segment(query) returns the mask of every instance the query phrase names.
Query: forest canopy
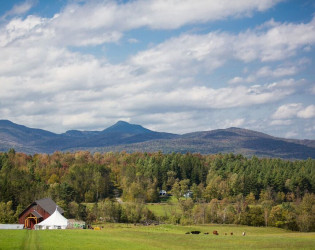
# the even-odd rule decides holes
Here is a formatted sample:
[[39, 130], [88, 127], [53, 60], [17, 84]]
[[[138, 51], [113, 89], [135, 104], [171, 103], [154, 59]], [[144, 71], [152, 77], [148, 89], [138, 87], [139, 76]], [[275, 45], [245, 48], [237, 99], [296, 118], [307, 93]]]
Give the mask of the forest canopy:
[[[286, 216], [285, 220], [277, 219], [273, 225], [278, 221], [279, 226], [291, 216], [295, 218], [291, 228], [307, 231], [315, 229], [315, 221], [306, 229], [298, 228], [298, 220], [305, 221], [315, 217], [315, 159], [292, 161], [253, 157], [249, 159], [241, 155], [227, 154], [207, 155], [174, 153], [170, 154], [154, 153], [92, 153], [85, 151], [70, 153], [56, 152], [50, 155], [46, 154], [29, 155], [22, 153], [17, 153], [12, 148], [9, 152], [0, 153], [0, 204], [11, 217], [0, 216], [1, 221], [12, 221], [19, 211], [35, 200], [45, 197], [50, 197], [63, 207], [69, 215], [77, 216], [82, 207], [82, 203], [96, 203], [108, 206], [119, 206], [119, 204], [111, 204], [104, 202], [116, 197], [121, 197], [122, 201], [140, 204], [148, 202], [160, 202], [159, 190], [165, 190], [175, 198], [183, 208], [182, 215], [182, 221], [193, 221], [192, 216], [185, 214], [185, 209], [197, 212], [204, 206], [212, 206], [211, 211], [219, 211], [209, 217], [210, 222], [227, 223], [238, 223], [252, 225], [266, 225], [272, 223], [271, 214], [273, 219], [277, 217]], [[233, 218], [222, 221], [218, 215], [224, 210], [224, 218], [228, 218], [228, 212], [239, 214], [238, 218]], [[182, 199], [187, 192], [192, 193], [190, 198]], [[71, 213], [71, 206], [77, 209], [76, 214]], [[247, 214], [244, 218], [241, 214], [242, 210]]]

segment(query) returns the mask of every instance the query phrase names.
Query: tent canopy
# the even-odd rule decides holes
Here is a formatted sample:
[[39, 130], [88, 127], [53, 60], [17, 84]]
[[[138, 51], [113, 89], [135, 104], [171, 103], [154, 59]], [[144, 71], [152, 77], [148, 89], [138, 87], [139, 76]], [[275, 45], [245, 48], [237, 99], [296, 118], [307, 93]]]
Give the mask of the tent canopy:
[[60, 213], [57, 208], [56, 208], [55, 212], [45, 220], [35, 225], [35, 229], [64, 229], [66, 228], [68, 224], [68, 220], [62, 215]]

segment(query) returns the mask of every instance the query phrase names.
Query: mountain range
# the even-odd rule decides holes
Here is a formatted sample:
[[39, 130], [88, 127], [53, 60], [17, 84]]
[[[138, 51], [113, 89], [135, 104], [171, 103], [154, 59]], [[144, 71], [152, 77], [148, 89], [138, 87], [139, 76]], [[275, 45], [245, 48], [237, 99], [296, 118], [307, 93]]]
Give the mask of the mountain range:
[[191, 152], [205, 154], [228, 153], [242, 154], [246, 156], [250, 156], [255, 155], [259, 157], [274, 157], [286, 159], [298, 159], [315, 158], [315, 140], [301, 140], [278, 138], [262, 133], [246, 129], [232, 127], [231, 128], [197, 132], [180, 135], [176, 134], [152, 131], [141, 126], [121, 121], [101, 131], [88, 131], [70, 130], [65, 133], [59, 134], [40, 129], [29, 128], [25, 126], [16, 124], [7, 120], [0, 120], [0, 151], [7, 151], [12, 148], [19, 152], [23, 152], [28, 154], [41, 153], [52, 153], [56, 151], [66, 151], [87, 150], [93, 152], [124, 151], [129, 152], [153, 152], [160, 151], [164, 153], [178, 152], [183, 153]]

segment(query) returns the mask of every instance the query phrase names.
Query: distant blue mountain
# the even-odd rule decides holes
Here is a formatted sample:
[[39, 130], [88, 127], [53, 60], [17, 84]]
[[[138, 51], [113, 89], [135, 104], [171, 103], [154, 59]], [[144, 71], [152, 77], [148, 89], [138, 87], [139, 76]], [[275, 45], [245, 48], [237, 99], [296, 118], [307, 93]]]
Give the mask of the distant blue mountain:
[[231, 128], [197, 132], [180, 135], [153, 131], [140, 126], [123, 121], [119, 121], [115, 124], [101, 131], [86, 131], [70, 130], [62, 134], [57, 134], [47, 131], [39, 129], [29, 128], [25, 126], [16, 124], [7, 120], [0, 120], [0, 151], [7, 151], [11, 148], [15, 148], [16, 151], [28, 153], [52, 153], [58, 150], [63, 151], [88, 150], [92, 152], [119, 151], [135, 152], [136, 151], [149, 152], [160, 151], [166, 153], [177, 152], [184, 153], [188, 152], [205, 154], [226, 153], [239, 153], [249, 156], [256, 155], [262, 157], [276, 157], [290, 159], [298, 159], [315, 158], [315, 140], [290, 140], [281, 138], [277, 138], [266, 134], [250, 130], [238, 128]]
[[119, 133], [130, 134], [138, 134], [151, 133], [154, 132], [150, 130], [145, 128], [140, 125], [130, 124], [128, 122], [122, 121], [118, 121], [117, 123], [107, 128], [102, 131], [103, 134]]
[[158, 139], [169, 139], [176, 138], [178, 135], [168, 133], [164, 133], [152, 131], [143, 127], [139, 125], [132, 124], [122, 121], [118, 121], [117, 123], [105, 129], [96, 135], [88, 138], [87, 140], [77, 145], [80, 147], [103, 147], [112, 146], [142, 142]]
[[63, 135], [71, 137], [88, 137], [92, 136], [97, 135], [101, 132], [97, 131], [85, 131], [73, 130], [69, 130], [65, 133], [61, 135]]

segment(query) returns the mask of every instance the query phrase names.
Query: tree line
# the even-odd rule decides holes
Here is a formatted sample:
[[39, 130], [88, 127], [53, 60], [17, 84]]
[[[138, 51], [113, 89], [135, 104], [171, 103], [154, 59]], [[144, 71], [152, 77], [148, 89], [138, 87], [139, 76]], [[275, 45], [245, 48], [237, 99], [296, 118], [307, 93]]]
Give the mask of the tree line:
[[[52, 154], [40, 154], [30, 155], [19, 153], [12, 149], [7, 152], [0, 153], [0, 222], [7, 223], [16, 220], [18, 213], [35, 200], [45, 197], [50, 197], [63, 207], [67, 216], [86, 219], [92, 222], [104, 218], [108, 220], [119, 222], [137, 222], [148, 218], [153, 219], [154, 215], [146, 209], [145, 202], [160, 202], [159, 190], [165, 190], [177, 200], [178, 209], [167, 213], [166, 218], [158, 218], [173, 223], [233, 223], [263, 226], [269, 225], [304, 231], [315, 230], [315, 159], [293, 161], [253, 157], [247, 158], [241, 155], [227, 154], [208, 155], [171, 153], [173, 154], [153, 153], [91, 153], [87, 151], [69, 152], [56, 152]], [[114, 197], [119, 197], [127, 203], [123, 206], [115, 201]], [[82, 203], [95, 203], [96, 205], [88, 208]], [[107, 214], [112, 210], [120, 214], [112, 215]], [[183, 198], [189, 191], [191, 198]]]

